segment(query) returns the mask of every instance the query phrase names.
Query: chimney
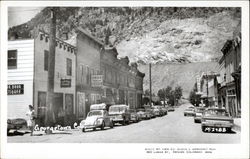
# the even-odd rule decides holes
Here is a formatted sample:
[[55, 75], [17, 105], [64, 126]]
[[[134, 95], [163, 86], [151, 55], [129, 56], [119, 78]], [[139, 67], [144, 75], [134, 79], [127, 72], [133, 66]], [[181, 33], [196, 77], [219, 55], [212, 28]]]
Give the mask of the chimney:
[[63, 32], [62, 36], [62, 40], [68, 40], [68, 32]]

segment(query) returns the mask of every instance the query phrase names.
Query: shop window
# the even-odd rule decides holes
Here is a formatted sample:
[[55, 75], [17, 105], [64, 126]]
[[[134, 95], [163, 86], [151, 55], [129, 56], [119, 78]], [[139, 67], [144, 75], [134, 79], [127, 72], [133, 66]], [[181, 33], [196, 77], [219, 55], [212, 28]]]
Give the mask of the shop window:
[[48, 65], [49, 55], [49, 51], [48, 50], [44, 50], [44, 70], [47, 71], [48, 71]]
[[66, 67], [67, 73], [68, 76], [72, 76], [72, 60], [68, 58], [67, 57], [67, 61], [66, 59], [67, 67], [66, 65], [67, 69]]
[[8, 69], [17, 69], [17, 50], [8, 50]]

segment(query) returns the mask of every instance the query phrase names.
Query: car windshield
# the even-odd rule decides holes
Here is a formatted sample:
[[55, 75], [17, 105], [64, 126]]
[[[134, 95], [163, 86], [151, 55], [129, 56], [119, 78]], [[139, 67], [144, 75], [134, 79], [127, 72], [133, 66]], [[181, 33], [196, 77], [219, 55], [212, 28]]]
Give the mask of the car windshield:
[[92, 111], [88, 113], [88, 117], [95, 116], [102, 116], [102, 111]]
[[198, 113], [202, 113], [204, 110], [204, 108], [196, 108], [196, 112]]
[[206, 111], [205, 112], [205, 116], [216, 116], [214, 115], [219, 116], [228, 116], [227, 112], [223, 109], [210, 109]]
[[125, 107], [110, 107], [109, 112], [125, 112]]

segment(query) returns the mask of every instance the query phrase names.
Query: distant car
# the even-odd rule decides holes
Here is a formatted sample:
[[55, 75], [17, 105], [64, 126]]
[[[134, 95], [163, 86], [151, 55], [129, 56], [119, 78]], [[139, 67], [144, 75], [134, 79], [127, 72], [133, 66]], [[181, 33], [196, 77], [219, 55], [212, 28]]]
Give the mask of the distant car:
[[140, 118], [138, 114], [137, 113], [136, 109], [132, 109], [128, 110], [130, 111], [130, 116], [131, 114], [130, 121], [135, 122], [139, 122], [140, 120]]
[[201, 123], [201, 121], [202, 115], [205, 110], [205, 107], [196, 107], [194, 111], [194, 123]]
[[90, 111], [87, 115], [86, 119], [81, 121], [80, 126], [82, 128], [82, 132], [85, 132], [86, 129], [91, 129], [96, 130], [96, 128], [100, 128], [102, 130], [106, 127], [114, 128], [113, 127], [114, 124], [112, 120], [108, 115], [108, 113], [106, 109], [106, 105], [104, 104], [95, 104], [90, 106]]
[[148, 119], [152, 118], [151, 117], [150, 113], [145, 111], [145, 109], [137, 109], [137, 114], [141, 120]]
[[234, 120], [233, 119], [228, 113], [225, 109], [219, 108], [208, 108], [208, 109], [204, 111], [201, 121], [201, 128], [203, 132], [230, 132], [234, 124]]
[[184, 110], [184, 116], [194, 116], [194, 108], [188, 108]]
[[171, 111], [175, 111], [175, 110], [174, 106], [168, 106], [168, 111], [170, 112]]
[[157, 105], [152, 108], [157, 108], [159, 111], [159, 116], [163, 116], [166, 115], [166, 111], [168, 110], [163, 108], [165, 107], [158, 105]]
[[157, 106], [153, 106], [152, 109], [152, 110], [154, 114], [154, 116], [161, 116], [160, 110]]
[[129, 106], [121, 104], [122, 105], [111, 105], [109, 108], [109, 115], [112, 119], [114, 123], [114, 124], [119, 123], [123, 125], [129, 124], [130, 123], [131, 115], [129, 111]]
[[146, 108], [145, 110], [146, 114], [147, 112], [150, 117], [151, 118], [155, 118], [157, 115], [158, 114], [154, 112], [152, 108]]
[[168, 113], [168, 108], [166, 107], [162, 107], [162, 108], [164, 115], [167, 115]]
[[25, 119], [21, 118], [18, 118], [14, 119], [7, 119], [7, 133], [8, 135], [10, 131], [16, 131], [22, 129], [28, 129], [27, 125], [27, 121]]

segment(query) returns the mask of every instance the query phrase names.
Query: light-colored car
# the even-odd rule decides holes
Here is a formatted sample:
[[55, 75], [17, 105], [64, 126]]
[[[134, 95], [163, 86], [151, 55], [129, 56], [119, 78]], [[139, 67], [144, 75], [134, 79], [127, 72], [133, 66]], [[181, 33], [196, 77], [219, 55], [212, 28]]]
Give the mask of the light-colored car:
[[137, 109], [137, 113], [140, 119], [142, 120], [146, 119], [150, 119], [151, 117], [150, 113], [145, 111], [145, 109]]
[[175, 111], [175, 110], [174, 106], [168, 106], [168, 111], [170, 112], [171, 111]]
[[192, 107], [190, 107], [184, 110], [184, 116], [194, 116], [194, 108]]
[[234, 125], [234, 121], [232, 117], [231, 116], [230, 117], [228, 113], [225, 109], [219, 108], [208, 108], [208, 109], [204, 111], [202, 118], [201, 124], [201, 128], [203, 132], [230, 132], [232, 128]]
[[131, 116], [130, 121], [135, 122], [139, 122], [141, 120], [138, 114], [137, 113], [136, 109], [130, 109], [129, 112], [130, 110], [130, 114]]
[[194, 111], [194, 123], [201, 123], [201, 121], [202, 115], [205, 110], [205, 107], [196, 107]]
[[114, 123], [114, 124], [119, 123], [123, 125], [129, 124], [130, 122], [131, 115], [129, 111], [129, 106], [121, 104], [122, 105], [111, 105], [109, 108], [109, 115], [112, 119]]
[[157, 106], [153, 106], [152, 109], [155, 117], [156, 116], [161, 116], [160, 111], [160, 110]]
[[90, 111], [87, 115], [86, 119], [81, 121], [80, 126], [82, 128], [82, 132], [85, 132], [86, 129], [91, 129], [96, 130], [96, 128], [100, 128], [102, 130], [106, 127], [114, 128], [113, 127], [114, 123], [113, 122], [109, 115], [108, 116], [108, 111], [106, 109], [106, 105], [104, 104], [95, 104], [90, 106]]

